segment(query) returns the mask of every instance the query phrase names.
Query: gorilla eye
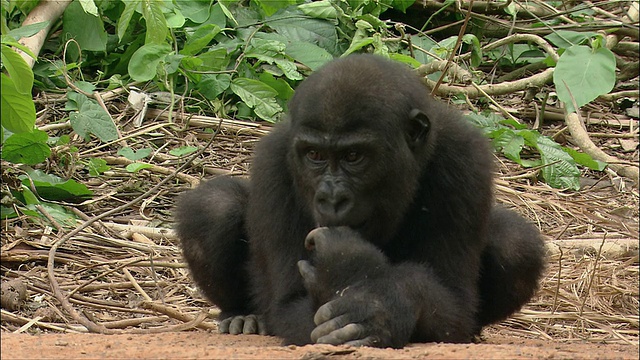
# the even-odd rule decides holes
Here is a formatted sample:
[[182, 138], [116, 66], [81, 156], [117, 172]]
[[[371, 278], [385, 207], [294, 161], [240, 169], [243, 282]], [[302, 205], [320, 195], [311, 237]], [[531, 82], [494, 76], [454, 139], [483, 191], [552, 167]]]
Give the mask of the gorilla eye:
[[356, 151], [349, 151], [344, 158], [344, 160], [350, 163], [355, 163], [359, 161], [363, 158], [363, 155], [360, 153]]
[[306, 154], [306, 157], [313, 162], [321, 162], [325, 160], [322, 154], [319, 152], [315, 150], [308, 150]]

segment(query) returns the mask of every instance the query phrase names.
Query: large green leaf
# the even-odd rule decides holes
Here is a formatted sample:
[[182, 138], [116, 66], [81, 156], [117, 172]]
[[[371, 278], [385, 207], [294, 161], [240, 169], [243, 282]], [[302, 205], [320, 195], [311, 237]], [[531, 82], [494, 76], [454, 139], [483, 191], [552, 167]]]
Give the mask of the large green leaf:
[[338, 17], [338, 13], [336, 9], [333, 5], [330, 0], [322, 0], [320, 1], [315, 1], [307, 3], [301, 4], [298, 7], [304, 14], [314, 18], [322, 19], [331, 20], [337, 21]]
[[124, 1], [125, 6], [117, 22], [116, 27], [116, 31], [119, 41], [122, 41], [128, 27], [135, 12], [136, 8], [140, 2], [140, 0], [130, 0], [128, 1]]
[[579, 180], [581, 173], [572, 157], [564, 151], [562, 147], [551, 139], [536, 132], [529, 130], [521, 130], [518, 132], [526, 138], [535, 138], [536, 146], [541, 155], [542, 163], [544, 165], [541, 170], [541, 174], [547, 183], [556, 188], [568, 188], [574, 190], [580, 190], [580, 185]]
[[36, 115], [35, 106], [30, 94], [20, 93], [16, 87], [12, 79], [5, 74], [1, 73], [1, 90], [0, 95], [1, 101], [0, 105], [1, 111], [1, 123], [3, 127], [14, 133], [31, 132], [34, 128]]
[[307, 66], [312, 70], [316, 70], [333, 59], [333, 56], [323, 48], [309, 42], [297, 41], [287, 43], [285, 53], [297, 61]]
[[177, 1], [176, 4], [184, 16], [186, 18], [198, 24], [205, 22], [209, 18], [210, 14], [211, 0], [192, 0], [188, 1]]
[[25, 186], [30, 186], [30, 178], [36, 188], [39, 196], [45, 199], [52, 200], [61, 200], [73, 198], [91, 196], [93, 193], [83, 184], [79, 183], [72, 179], [65, 180], [54, 175], [47, 174], [40, 170], [29, 170], [28, 175], [20, 175], [19, 177]]
[[208, 45], [209, 43], [221, 30], [217, 25], [213, 24], [208, 24], [199, 27], [193, 34], [187, 37], [187, 41], [184, 46], [180, 53], [184, 55], [192, 55], [196, 54], [201, 51], [204, 47]]
[[247, 50], [245, 56], [249, 58], [255, 58], [270, 64], [275, 64], [279, 68], [288, 79], [295, 80], [301, 80], [303, 79], [302, 75], [298, 72], [295, 64], [291, 61], [284, 57], [284, 53], [286, 46], [283, 42], [255, 38], [251, 40], [251, 45]]
[[76, 40], [82, 50], [95, 51], [105, 51], [107, 42], [107, 34], [104, 28], [103, 21], [99, 17], [86, 13], [79, 1], [73, 1], [66, 9], [63, 15], [63, 28], [66, 34]]
[[587, 46], [575, 45], [570, 47], [563, 53], [558, 62], [554, 72], [553, 79], [559, 99], [564, 102], [568, 112], [575, 112], [572, 96], [579, 107], [583, 106], [601, 95], [606, 94], [612, 90], [615, 84], [616, 76], [615, 78], [616, 61], [612, 52], [606, 48], [601, 48], [594, 50]]
[[272, 28], [279, 34], [286, 37], [291, 41], [300, 41], [312, 43], [326, 50], [330, 53], [337, 55], [337, 35], [336, 28], [331, 22], [318, 19], [296, 19], [291, 17], [284, 19], [276, 19], [267, 22], [268, 26]]
[[232, 91], [242, 99], [246, 105], [254, 109], [256, 115], [265, 120], [272, 122], [276, 121], [275, 115], [283, 110], [277, 102], [275, 98], [278, 94], [277, 91], [264, 83], [258, 80], [246, 78], [237, 78], [232, 81], [230, 86]]
[[598, 34], [594, 32], [581, 32], [565, 30], [557, 30], [552, 33], [545, 36], [544, 38], [549, 41], [555, 45], [559, 48], [568, 48], [574, 45], [579, 45], [584, 43], [592, 37]]
[[166, 40], [169, 31], [167, 22], [162, 10], [162, 2], [155, 0], [141, 0], [142, 12], [146, 25], [146, 33], [145, 44], [164, 44]]
[[132, 56], [129, 62], [128, 71], [130, 75], [134, 80], [144, 82], [153, 79], [157, 73], [157, 66], [171, 51], [171, 47], [167, 44], [145, 44], [137, 50]]
[[69, 115], [72, 127], [77, 134], [87, 139], [91, 133], [98, 137], [101, 141], [106, 142], [114, 140], [118, 138], [118, 133], [114, 123], [109, 114], [94, 100], [82, 96], [75, 98], [78, 100], [79, 110], [71, 112]]
[[12, 163], [19, 163], [29, 165], [34, 165], [44, 162], [49, 156], [51, 152], [47, 142], [48, 136], [46, 132], [35, 129], [31, 132], [14, 133], [4, 141], [2, 148], [2, 158]]

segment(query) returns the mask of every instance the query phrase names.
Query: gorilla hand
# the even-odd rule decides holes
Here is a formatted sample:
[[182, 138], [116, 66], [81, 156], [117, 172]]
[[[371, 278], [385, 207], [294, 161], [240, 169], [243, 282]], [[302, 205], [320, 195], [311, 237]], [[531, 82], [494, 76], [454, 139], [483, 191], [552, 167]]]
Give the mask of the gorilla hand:
[[249, 315], [241, 315], [228, 317], [219, 322], [218, 329], [219, 327], [219, 333], [235, 335], [240, 334], [255, 334], [266, 335], [267, 333], [263, 317], [251, 314]]
[[318, 307], [314, 317], [316, 327], [311, 334], [311, 340], [316, 343], [323, 343], [336, 345], [343, 344], [356, 346], [401, 347], [408, 341], [416, 320], [409, 303], [402, 294], [397, 293], [400, 289], [389, 275], [393, 272], [384, 255], [372, 244], [363, 240], [356, 232], [346, 227], [318, 228], [309, 233], [304, 244], [312, 253], [311, 261], [302, 260], [297, 263], [306, 287]]

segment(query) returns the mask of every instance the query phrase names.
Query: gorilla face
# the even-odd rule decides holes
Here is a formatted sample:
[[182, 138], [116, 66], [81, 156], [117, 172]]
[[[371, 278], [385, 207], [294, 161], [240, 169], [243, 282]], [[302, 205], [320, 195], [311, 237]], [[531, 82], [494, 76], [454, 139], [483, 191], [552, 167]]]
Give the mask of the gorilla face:
[[[412, 106], [415, 100], [410, 88], [403, 92], [391, 92], [380, 85], [380, 78], [370, 82], [353, 74], [341, 73], [329, 66], [310, 77], [302, 84], [290, 104], [291, 128], [292, 139], [289, 154], [290, 168], [298, 191], [312, 214], [317, 226], [347, 226], [359, 232], [367, 240], [380, 245], [390, 238], [414, 197], [421, 168], [416, 155], [416, 150], [423, 148], [429, 137], [430, 121], [423, 111]], [[391, 82], [400, 81], [392, 74], [380, 73]]]

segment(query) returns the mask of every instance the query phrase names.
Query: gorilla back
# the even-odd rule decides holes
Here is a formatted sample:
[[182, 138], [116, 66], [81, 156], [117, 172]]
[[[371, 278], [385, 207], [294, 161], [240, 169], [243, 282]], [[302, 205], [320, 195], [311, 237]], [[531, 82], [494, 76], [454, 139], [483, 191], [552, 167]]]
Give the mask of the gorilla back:
[[321, 343], [401, 347], [411, 341], [467, 342], [486, 325], [508, 317], [532, 297], [543, 269], [543, 246], [538, 230], [512, 211], [492, 207], [492, 155], [483, 136], [456, 112], [431, 97], [419, 78], [403, 65], [372, 55], [354, 55], [331, 62], [302, 82], [291, 101], [289, 117], [260, 142], [255, 151], [250, 181], [223, 177], [214, 179], [180, 197], [177, 209], [177, 228], [192, 275], [209, 300], [221, 308], [221, 332], [266, 333], [282, 337], [287, 344]]

